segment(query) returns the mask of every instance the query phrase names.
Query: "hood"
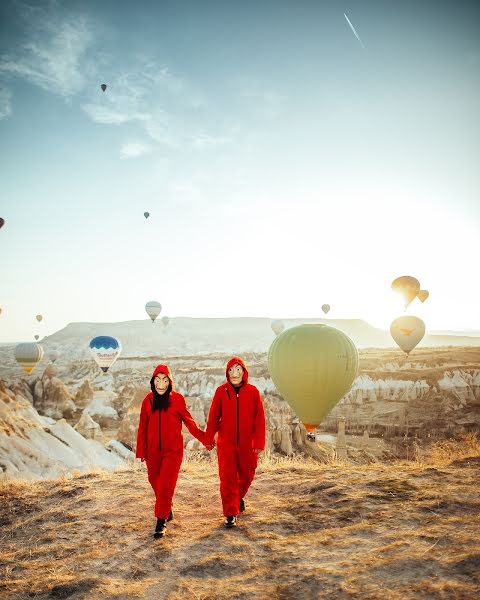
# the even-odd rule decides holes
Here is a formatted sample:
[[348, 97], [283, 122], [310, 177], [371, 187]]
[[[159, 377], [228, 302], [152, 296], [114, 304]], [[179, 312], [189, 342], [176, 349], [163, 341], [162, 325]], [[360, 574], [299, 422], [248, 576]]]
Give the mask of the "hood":
[[248, 383], [248, 378], [249, 376], [247, 368], [244, 361], [241, 358], [237, 357], [232, 357], [228, 362], [226, 366], [226, 378], [228, 382], [230, 381], [228, 375], [228, 371], [233, 365], [238, 363], [243, 369], [244, 370], [243, 377], [243, 383], [246, 384]]
[[152, 382], [154, 378], [154, 377], [160, 373], [166, 375], [169, 379], [173, 390], [173, 388], [174, 383], [173, 379], [170, 369], [168, 365], [160, 364], [154, 369], [151, 379]]

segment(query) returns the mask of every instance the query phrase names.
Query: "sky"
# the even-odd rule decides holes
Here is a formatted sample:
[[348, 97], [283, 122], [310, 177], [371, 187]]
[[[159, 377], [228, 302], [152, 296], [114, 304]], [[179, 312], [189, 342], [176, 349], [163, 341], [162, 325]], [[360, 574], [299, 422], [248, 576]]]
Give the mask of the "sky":
[[[389, 286], [400, 275], [414, 275], [431, 295], [423, 305], [416, 298], [407, 311], [424, 319], [427, 329], [480, 329], [480, 277], [478, 271], [480, 215], [480, 3], [474, 1], [412, 0], [366, 0], [144, 1], [137, 3], [116, 0], [33, 2], [3, 0], [0, 4], [0, 215], [6, 222], [0, 233], [0, 342], [20, 341], [53, 333], [72, 321], [112, 322], [146, 318], [144, 303], [155, 299], [163, 305], [162, 315], [201, 317], [258, 316], [275, 318], [322, 317], [321, 305], [330, 303], [332, 319], [361, 318], [383, 329], [404, 312]], [[39, 325], [34, 316], [39, 313], [45, 317]], [[354, 35], [345, 14], [361, 39]]]

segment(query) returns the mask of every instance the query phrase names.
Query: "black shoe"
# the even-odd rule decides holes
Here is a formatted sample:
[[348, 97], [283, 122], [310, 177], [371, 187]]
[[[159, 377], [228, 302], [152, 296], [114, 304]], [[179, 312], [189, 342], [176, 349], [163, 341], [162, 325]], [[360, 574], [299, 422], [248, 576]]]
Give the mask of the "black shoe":
[[166, 532], [166, 521], [165, 519], [157, 518], [157, 522], [154, 535], [154, 538], [157, 539], [164, 537]]
[[173, 520], [173, 511], [171, 510], [169, 515], [167, 519], [167, 522], [169, 522]]
[[236, 527], [237, 523], [236, 522], [236, 517], [234, 516], [227, 516], [224, 524], [226, 528], [231, 528]]
[[241, 499], [240, 500], [240, 512], [244, 512], [245, 510], [245, 502], [243, 498]]

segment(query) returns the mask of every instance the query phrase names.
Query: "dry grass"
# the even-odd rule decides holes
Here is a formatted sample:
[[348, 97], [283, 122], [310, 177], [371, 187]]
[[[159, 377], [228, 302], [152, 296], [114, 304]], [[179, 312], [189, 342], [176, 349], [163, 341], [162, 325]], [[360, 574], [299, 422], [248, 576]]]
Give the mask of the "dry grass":
[[480, 502], [477, 489], [480, 472], [480, 457], [462, 458], [456, 453], [454, 462], [432, 466], [417, 464], [351, 466], [293, 459], [261, 460], [257, 477], [247, 499], [247, 510], [239, 519], [239, 528], [227, 531], [223, 527], [215, 462], [190, 460], [182, 469], [175, 499], [175, 517], [164, 540], [153, 540], [153, 495], [148, 484], [144, 465], [137, 464], [128, 470], [111, 474], [101, 473], [34, 484], [11, 482], [0, 485], [0, 573], [2, 598], [14, 599], [81, 598], [136, 598], [176, 600], [279, 599], [343, 599], [476, 598], [480, 588]]
[[453, 439], [443, 440], [435, 443], [426, 449], [416, 448], [416, 459], [418, 463], [425, 465], [445, 466], [457, 460], [462, 460], [466, 458], [476, 458], [480, 457], [480, 441], [476, 433], [466, 433]]

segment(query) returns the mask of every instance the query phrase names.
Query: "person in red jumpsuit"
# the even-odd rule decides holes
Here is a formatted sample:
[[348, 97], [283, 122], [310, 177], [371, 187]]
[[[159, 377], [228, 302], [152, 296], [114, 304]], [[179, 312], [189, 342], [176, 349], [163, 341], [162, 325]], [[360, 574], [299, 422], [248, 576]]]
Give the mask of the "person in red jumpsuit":
[[214, 437], [218, 431], [217, 448], [221, 495], [226, 528], [235, 527], [237, 514], [245, 510], [245, 496], [253, 480], [258, 462], [258, 454], [264, 449], [266, 434], [264, 408], [259, 390], [248, 382], [248, 371], [242, 358], [234, 357], [226, 365], [226, 381], [216, 389], [210, 409], [205, 434], [204, 444], [210, 451], [214, 445]]
[[169, 367], [165, 365], [159, 365], [155, 368], [150, 382], [151, 390], [144, 399], [141, 407], [140, 418], [137, 436], [136, 457], [146, 461], [149, 482], [153, 489], [156, 499], [154, 511], [157, 521], [154, 537], [159, 538], [164, 536], [166, 531], [166, 523], [173, 518], [171, 507], [179, 471], [182, 462], [184, 446], [182, 430], [183, 422], [191, 434], [201, 442], [204, 443], [204, 432], [197, 426], [188, 409], [184, 398], [181, 394], [173, 390], [173, 380]]

